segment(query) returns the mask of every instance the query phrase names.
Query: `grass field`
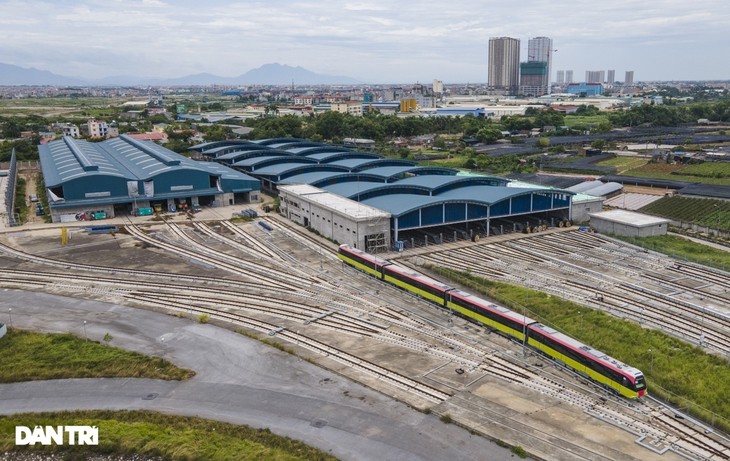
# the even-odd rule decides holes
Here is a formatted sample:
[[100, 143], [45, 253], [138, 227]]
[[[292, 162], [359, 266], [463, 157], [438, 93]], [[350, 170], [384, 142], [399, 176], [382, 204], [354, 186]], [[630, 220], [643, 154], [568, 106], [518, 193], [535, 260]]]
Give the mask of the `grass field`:
[[609, 166], [617, 168], [617, 174], [622, 174], [627, 171], [637, 168], [641, 167], [647, 164], [648, 160], [644, 158], [630, 157], [617, 157], [596, 163], [601, 166]]
[[639, 238], [623, 237], [613, 236], [616, 238], [638, 246], [671, 256], [678, 259], [685, 260], [727, 271], [730, 271], [730, 251], [726, 251], [714, 248], [674, 235], [664, 235]]
[[677, 165], [658, 163], [645, 165], [625, 171], [624, 175], [650, 178], [694, 182], [715, 185], [728, 185], [730, 182], [730, 164]]
[[2, 362], [0, 369], [0, 383], [69, 378], [132, 377], [178, 380], [187, 379], [194, 375], [193, 371], [179, 368], [164, 359], [151, 357], [90, 341], [68, 334], [45, 334], [11, 328], [5, 337], [0, 339], [0, 355]]
[[[116, 412], [108, 411], [77, 411], [56, 413], [24, 414], [0, 417], [0, 453], [12, 451], [37, 453], [43, 450], [65, 453], [64, 459], [86, 459], [85, 455], [91, 452], [107, 454], [139, 454], [149, 457], [160, 457], [167, 460], [235, 461], [242, 460], [306, 461], [313, 460], [336, 460], [332, 456], [295, 440], [273, 434], [267, 429], [256, 429], [246, 426], [240, 426], [192, 417], [178, 417], [143, 411]], [[29, 426], [90, 425], [99, 427], [98, 446], [77, 446], [67, 445], [60, 447], [15, 448], [15, 425]]]
[[553, 327], [583, 342], [643, 371], [651, 394], [671, 401], [680, 408], [689, 408], [695, 416], [716, 425], [725, 431], [730, 431], [730, 386], [730, 368], [724, 358], [708, 354], [699, 348], [655, 330], [646, 330], [634, 322], [617, 318], [596, 310], [540, 292], [475, 276], [471, 274], [440, 267], [428, 266], [435, 272], [468, 287], [473, 292], [485, 295], [521, 314], [525, 306], [527, 316]]

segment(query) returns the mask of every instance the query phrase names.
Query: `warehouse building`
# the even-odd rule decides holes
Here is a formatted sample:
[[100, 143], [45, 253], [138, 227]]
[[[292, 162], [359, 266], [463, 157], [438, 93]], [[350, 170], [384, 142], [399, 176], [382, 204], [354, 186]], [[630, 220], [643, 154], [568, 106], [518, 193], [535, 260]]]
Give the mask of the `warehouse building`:
[[649, 236], [666, 235], [669, 222], [669, 220], [639, 213], [622, 210], [612, 210], [589, 214], [591, 227], [600, 233], [611, 234], [619, 236], [632, 237], [645, 237]]
[[258, 180], [240, 172], [214, 162], [200, 162], [189, 159], [154, 143], [136, 140], [125, 135], [98, 143], [93, 143], [68, 137], [39, 146], [39, 156], [52, 219], [56, 222], [113, 217], [120, 214], [130, 214], [142, 209], [152, 209], [156, 211], [177, 211], [199, 206], [219, 206], [248, 203], [259, 201], [260, 184]]
[[281, 213], [289, 219], [314, 230], [327, 238], [372, 252], [388, 251], [391, 247], [390, 240], [390, 214], [380, 210], [306, 184], [283, 185], [279, 188]]
[[[387, 247], [398, 248], [512, 232], [535, 232], [549, 226], [563, 225], [572, 218], [571, 199], [575, 193], [554, 188], [512, 183], [508, 178], [482, 175], [465, 175], [453, 168], [419, 166], [414, 162], [401, 159], [385, 159], [373, 154], [353, 151], [341, 146], [304, 144], [299, 140], [276, 139], [257, 141], [255, 145], [276, 149], [276, 155], [251, 155], [246, 145], [238, 145], [235, 151], [219, 151], [220, 145], [204, 147], [199, 152], [214, 161], [219, 161], [261, 180], [263, 189], [281, 195], [283, 213], [289, 218], [315, 230], [326, 237], [370, 251], [378, 251]], [[231, 159], [239, 153], [243, 155], [231, 164]]]

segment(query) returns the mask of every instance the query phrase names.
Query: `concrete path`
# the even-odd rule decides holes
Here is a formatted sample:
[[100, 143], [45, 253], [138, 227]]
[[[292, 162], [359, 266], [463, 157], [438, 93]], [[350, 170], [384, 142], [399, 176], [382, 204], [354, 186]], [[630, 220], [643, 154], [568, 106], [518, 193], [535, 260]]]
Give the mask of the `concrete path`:
[[392, 399], [295, 357], [251, 339], [222, 328], [162, 314], [104, 303], [23, 291], [1, 290], [0, 295], [0, 320], [9, 323], [8, 309], [12, 307], [12, 327], [52, 332], [71, 332], [83, 337], [85, 319], [88, 338], [100, 341], [107, 332], [113, 336], [112, 345], [166, 358], [181, 366], [195, 370], [198, 374], [186, 383], [143, 379], [71, 379], [0, 385], [0, 414], [79, 409], [143, 409], [183, 415], [191, 415], [257, 427], [268, 427], [275, 433], [301, 440], [345, 460], [440, 460], [477, 459], [502, 460], [515, 459], [512, 453], [481, 437], [472, 435], [452, 424], [444, 424], [436, 416], [420, 413]]

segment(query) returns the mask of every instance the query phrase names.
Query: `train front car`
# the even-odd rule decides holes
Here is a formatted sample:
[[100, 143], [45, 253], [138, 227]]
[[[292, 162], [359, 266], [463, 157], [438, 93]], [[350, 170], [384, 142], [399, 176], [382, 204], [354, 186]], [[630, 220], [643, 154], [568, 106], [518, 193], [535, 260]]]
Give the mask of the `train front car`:
[[625, 397], [633, 399], [644, 396], [646, 392], [646, 386], [642, 372], [611, 357], [547, 326], [536, 323], [528, 327], [528, 344], [532, 347], [541, 351], [547, 355], [595, 381], [607, 388]]
[[388, 261], [378, 258], [363, 251], [344, 244], [339, 246], [338, 258], [348, 264], [366, 273], [382, 279], [382, 269], [384, 265], [390, 264]]
[[482, 324], [491, 329], [496, 330], [520, 341], [524, 341], [527, 326], [536, 322], [535, 320], [488, 301], [466, 292], [459, 290], [450, 290], [447, 295], [447, 301], [446, 306], [463, 316], [471, 319]]
[[399, 264], [392, 263], [383, 267], [384, 280], [390, 283], [431, 301], [441, 306], [444, 306], [446, 292], [453, 289], [453, 288], [439, 281]]

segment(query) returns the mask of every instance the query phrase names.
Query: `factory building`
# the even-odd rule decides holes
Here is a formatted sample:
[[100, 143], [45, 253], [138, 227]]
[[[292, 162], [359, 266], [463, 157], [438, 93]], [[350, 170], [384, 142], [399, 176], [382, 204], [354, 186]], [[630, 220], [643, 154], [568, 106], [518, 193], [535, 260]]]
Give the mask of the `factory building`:
[[140, 141], [122, 134], [120, 137], [97, 143], [66, 137], [39, 147], [40, 163], [53, 222], [108, 218], [123, 214], [133, 214], [142, 209], [151, 209], [155, 211], [177, 211], [199, 206], [221, 206], [254, 202], [259, 201], [260, 184], [257, 179], [217, 163], [194, 161], [151, 142]]

